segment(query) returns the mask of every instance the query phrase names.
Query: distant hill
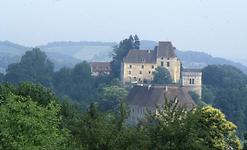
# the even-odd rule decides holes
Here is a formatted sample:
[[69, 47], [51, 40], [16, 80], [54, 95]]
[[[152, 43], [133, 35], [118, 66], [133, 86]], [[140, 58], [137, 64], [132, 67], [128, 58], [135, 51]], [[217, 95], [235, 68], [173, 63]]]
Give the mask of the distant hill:
[[[84, 60], [89, 61], [110, 61], [111, 59], [111, 55], [112, 49], [116, 44], [117, 43], [105, 42], [89, 42], [85, 41], [83, 42], [60, 42], [48, 43], [47, 45], [37, 46], [38, 47], [43, 51], [45, 51], [48, 57], [55, 65], [55, 70], [57, 70], [61, 68], [62, 67], [73, 67], [75, 64], [80, 62]], [[9, 64], [19, 62], [19, 61], [21, 57], [27, 50], [31, 50], [32, 48], [31, 47], [27, 47], [9, 42], [10, 41], [2, 41], [4, 42], [0, 42], [0, 72], [4, 72], [7, 67]]]
[[[55, 65], [56, 71], [62, 67], [72, 67], [76, 64], [84, 60], [89, 61], [110, 61], [111, 57], [112, 49], [118, 43], [110, 42], [97, 42], [84, 41], [80, 42], [57, 42], [49, 43], [45, 45], [38, 46], [41, 50], [46, 52], [49, 58]], [[234, 66], [240, 69], [247, 74], [247, 67], [239, 63], [234, 62], [223, 58], [214, 57], [208, 54], [202, 52], [188, 51], [182, 51], [178, 50], [177, 53], [178, 57], [182, 60], [184, 67], [188, 68], [202, 68], [209, 64], [226, 64]], [[19, 62], [20, 58], [26, 51], [31, 49], [31, 47], [27, 47], [12, 43], [8, 41], [3, 41], [5, 42], [0, 42], [0, 72], [4, 72], [8, 65], [12, 63]], [[141, 43], [141, 49], [152, 49], [158, 44], [154, 41], [146, 40], [142, 40]]]

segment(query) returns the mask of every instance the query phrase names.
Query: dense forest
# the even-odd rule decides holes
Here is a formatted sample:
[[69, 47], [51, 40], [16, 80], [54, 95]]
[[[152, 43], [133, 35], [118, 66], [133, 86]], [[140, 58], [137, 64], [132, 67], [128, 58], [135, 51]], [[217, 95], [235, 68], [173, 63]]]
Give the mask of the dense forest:
[[[110, 75], [102, 74], [96, 77], [92, 76], [90, 65], [85, 61], [77, 64], [72, 68], [62, 68], [56, 72], [54, 69], [54, 64], [47, 58], [46, 53], [38, 48], [26, 52], [22, 57], [20, 62], [9, 65], [5, 74], [0, 74], [0, 149], [87, 149], [167, 149], [171, 150], [184, 149], [198, 150], [209, 149], [221, 150], [230, 149], [241, 149], [244, 141], [244, 133], [247, 129], [247, 76], [238, 69], [227, 65], [209, 65], [203, 69], [203, 94], [200, 100], [202, 104], [195, 109], [188, 110], [178, 105], [176, 101], [171, 100], [165, 102], [164, 106], [157, 108], [158, 114], [150, 112], [147, 113], [145, 119], [136, 126], [131, 126], [125, 123], [129, 112], [128, 107], [124, 100], [128, 93], [129, 89], [123, 86], [119, 80], [121, 60], [128, 52], [131, 48], [139, 49], [140, 43], [138, 36], [131, 36], [120, 42], [118, 46], [114, 47], [113, 56], [113, 61], [111, 62], [112, 72]], [[156, 73], [153, 83], [165, 84], [169, 83], [169, 79], [164, 83], [162, 83], [158, 80], [164, 76], [168, 76], [167, 71], [162, 70]]]

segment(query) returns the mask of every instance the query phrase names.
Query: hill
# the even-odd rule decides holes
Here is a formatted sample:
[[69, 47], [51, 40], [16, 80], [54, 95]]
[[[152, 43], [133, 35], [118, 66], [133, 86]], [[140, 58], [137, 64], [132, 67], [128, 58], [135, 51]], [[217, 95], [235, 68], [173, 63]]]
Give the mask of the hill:
[[[75, 64], [84, 60], [89, 61], [111, 61], [111, 54], [113, 47], [118, 43], [110, 42], [98, 42], [83, 41], [79, 42], [57, 42], [49, 43], [46, 45], [36, 46], [47, 53], [49, 59], [54, 62], [56, 71], [62, 67], [73, 67]], [[210, 64], [225, 64], [234, 66], [238, 68], [246, 74], [247, 74], [247, 67], [239, 63], [234, 62], [230, 60], [224, 59], [225, 58], [214, 57], [208, 54], [202, 52], [188, 51], [182, 51], [178, 50], [177, 53], [178, 57], [182, 60], [184, 67], [202, 68]], [[31, 47], [27, 47], [9, 42], [10, 41], [0, 42], [0, 72], [4, 72], [8, 65], [12, 63], [19, 62], [20, 58], [26, 51], [31, 49]], [[143, 40], [141, 43], [141, 49], [152, 49], [157, 43], [154, 41], [147, 40]]]

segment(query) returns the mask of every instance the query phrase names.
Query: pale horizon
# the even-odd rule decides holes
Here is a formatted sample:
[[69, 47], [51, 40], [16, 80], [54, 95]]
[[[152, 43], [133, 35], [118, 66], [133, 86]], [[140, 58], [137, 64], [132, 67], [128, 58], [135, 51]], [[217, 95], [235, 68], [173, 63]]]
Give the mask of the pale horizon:
[[171, 41], [177, 49], [185, 51], [186, 50], [200, 51], [205, 52], [216, 57], [221, 57], [238, 61], [246, 59], [247, 50], [247, 20], [242, 17], [247, 13], [246, 7], [247, 1], [243, 0], [232, 0], [226, 1], [220, 0], [216, 1], [212, 0], [193, 0], [181, 1], [177, 0], [171, 1], [166, 0], [144, 1], [138, 0], [134, 1], [128, 0], [123, 1], [109, 0], [100, 1], [94, 0], [24, 0], [20, 1], [16, 0], [0, 0], [0, 41], [7, 40], [21, 45], [30, 46], [44, 45], [50, 42], [61, 41], [90, 41], [113, 42], [118, 42], [132, 34], [137, 34], [141, 40], [166, 41]]

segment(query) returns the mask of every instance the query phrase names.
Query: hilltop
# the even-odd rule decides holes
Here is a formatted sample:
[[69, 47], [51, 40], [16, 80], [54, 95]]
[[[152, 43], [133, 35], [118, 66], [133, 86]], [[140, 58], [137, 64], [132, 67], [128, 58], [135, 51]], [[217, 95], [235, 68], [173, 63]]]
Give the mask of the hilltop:
[[[118, 44], [114, 42], [102, 42], [82, 41], [80, 42], [62, 41], [60, 42], [55, 42], [49, 43], [45, 45], [37, 46], [43, 51], [45, 51], [48, 56], [55, 65], [56, 71], [62, 67], [72, 67], [76, 64], [84, 60], [89, 61], [111, 61], [111, 54], [113, 47]], [[203, 52], [194, 51], [188, 50], [190, 51], [185, 51], [177, 50], [178, 57], [182, 60], [184, 67], [202, 68], [210, 64], [224, 64], [231, 65], [238, 68], [246, 74], [247, 74], [247, 67], [239, 63], [226, 59], [218, 57], [214, 57], [208, 54]], [[4, 72], [8, 65], [12, 63], [19, 62], [20, 58], [26, 51], [31, 49], [31, 47], [27, 47], [7, 41], [0, 42], [0, 72]], [[141, 49], [152, 49], [157, 43], [154, 41], [147, 40], [143, 40], [141, 43]]]

